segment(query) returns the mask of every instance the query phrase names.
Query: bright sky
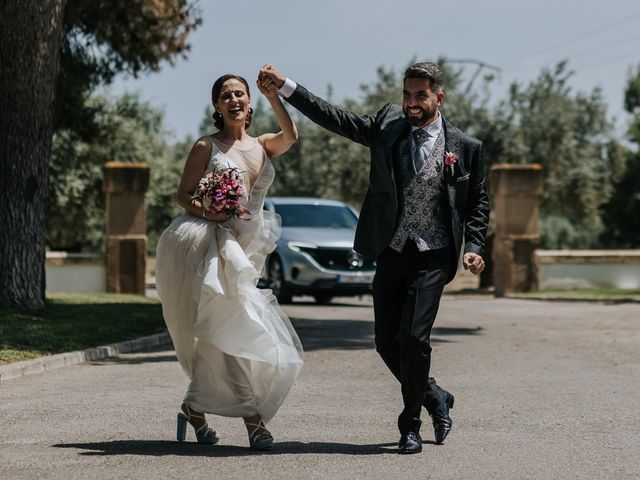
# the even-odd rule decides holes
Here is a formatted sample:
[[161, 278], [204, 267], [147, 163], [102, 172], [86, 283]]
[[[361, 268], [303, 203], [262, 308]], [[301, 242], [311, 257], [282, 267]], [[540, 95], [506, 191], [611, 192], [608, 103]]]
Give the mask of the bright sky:
[[[268, 61], [293, 79], [317, 94], [325, 95], [328, 83], [332, 83], [334, 99], [358, 96], [360, 84], [373, 82], [379, 65], [400, 69], [414, 56], [419, 60], [435, 60], [439, 55], [454, 59], [474, 59], [500, 68], [501, 72], [492, 93], [494, 101], [503, 96], [512, 81], [524, 83], [538, 76], [542, 68], [568, 58], [575, 75], [571, 85], [586, 93], [596, 86], [603, 87], [609, 114], [618, 117], [618, 132], [624, 131], [623, 91], [630, 71], [640, 65], [640, 3], [636, 0], [468, 0], [325, 0], [317, 1], [291, 0], [255, 0], [235, 1], [201, 0], [203, 24], [191, 37], [192, 49], [187, 59], [140, 79], [119, 79], [111, 89], [112, 94], [138, 90], [144, 99], [165, 110], [168, 126], [180, 140], [187, 134], [195, 135], [209, 99], [212, 82], [223, 73], [238, 73], [253, 83], [261, 66]], [[466, 78], [471, 79], [476, 67], [472, 65], [465, 68]], [[252, 92], [254, 102], [259, 94], [255, 88]]]

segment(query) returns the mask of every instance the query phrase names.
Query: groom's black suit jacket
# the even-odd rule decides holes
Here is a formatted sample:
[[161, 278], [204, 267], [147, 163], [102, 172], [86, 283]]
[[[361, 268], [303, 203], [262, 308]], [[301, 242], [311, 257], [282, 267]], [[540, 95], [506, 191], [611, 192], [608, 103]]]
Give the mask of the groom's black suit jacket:
[[[310, 119], [326, 129], [369, 147], [371, 154], [371, 161], [368, 190], [361, 209], [353, 248], [364, 257], [375, 259], [380, 256], [389, 244], [397, 227], [400, 213], [393, 170], [393, 158], [394, 144], [410, 132], [410, 125], [405, 118], [400, 105], [387, 104], [373, 116], [363, 116], [336, 108], [298, 84], [293, 94], [285, 100]], [[443, 126], [446, 140], [445, 151], [455, 153], [458, 159], [453, 176], [447, 165], [444, 171], [450, 217], [450, 232], [453, 243], [450, 247], [450, 265], [448, 282], [454, 278], [464, 234], [465, 246], [464, 251], [483, 255], [489, 212], [489, 204], [486, 192], [482, 143], [478, 140], [467, 135], [443, 119]]]

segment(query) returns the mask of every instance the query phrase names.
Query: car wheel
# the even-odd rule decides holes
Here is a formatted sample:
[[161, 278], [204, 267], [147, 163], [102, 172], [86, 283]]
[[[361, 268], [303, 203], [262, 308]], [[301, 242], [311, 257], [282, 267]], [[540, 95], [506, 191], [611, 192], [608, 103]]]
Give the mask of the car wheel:
[[274, 255], [270, 258], [268, 266], [268, 273], [270, 286], [274, 295], [280, 304], [292, 303], [292, 295], [291, 290], [284, 277], [284, 270], [280, 258]]
[[321, 304], [329, 304], [333, 298], [333, 296], [328, 294], [315, 294], [314, 297], [316, 303]]

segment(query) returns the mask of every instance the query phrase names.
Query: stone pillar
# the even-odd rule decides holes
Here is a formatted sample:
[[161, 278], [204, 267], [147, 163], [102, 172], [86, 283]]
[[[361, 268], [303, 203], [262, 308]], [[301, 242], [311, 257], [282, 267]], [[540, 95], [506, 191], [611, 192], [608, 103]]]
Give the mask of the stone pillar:
[[106, 272], [107, 278], [106, 285], [108, 293], [126, 293], [145, 294], [145, 267], [147, 246], [145, 194], [149, 184], [149, 166], [143, 162], [138, 164], [118, 162], [110, 162], [104, 165], [104, 178], [103, 187], [106, 197]]
[[494, 268], [493, 276], [496, 296], [502, 296], [509, 293], [530, 291], [537, 288], [538, 276], [535, 258], [535, 251], [539, 243], [538, 219], [539, 215], [539, 200], [543, 190], [543, 174], [541, 165], [537, 164], [520, 165], [516, 164], [498, 164], [491, 167], [491, 190], [493, 198], [493, 209], [495, 220], [495, 237], [493, 242], [492, 257]]

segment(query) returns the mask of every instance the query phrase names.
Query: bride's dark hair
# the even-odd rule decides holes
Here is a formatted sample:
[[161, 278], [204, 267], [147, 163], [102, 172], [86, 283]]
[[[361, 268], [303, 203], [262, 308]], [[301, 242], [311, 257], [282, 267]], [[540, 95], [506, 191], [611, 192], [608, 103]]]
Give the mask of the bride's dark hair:
[[[211, 97], [214, 110], [212, 117], [216, 128], [221, 131], [224, 129], [224, 123], [222, 115], [215, 109], [215, 105], [220, 95], [223, 84], [230, 79], [235, 79], [243, 83], [246, 89], [247, 95], [250, 99], [250, 91], [248, 83], [243, 77], [232, 74], [227, 74], [218, 78], [214, 83], [212, 88]], [[248, 114], [245, 123], [245, 129], [249, 129], [252, 119], [253, 109], [249, 108]]]

